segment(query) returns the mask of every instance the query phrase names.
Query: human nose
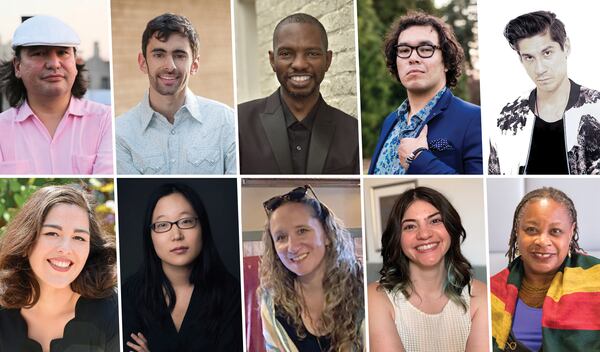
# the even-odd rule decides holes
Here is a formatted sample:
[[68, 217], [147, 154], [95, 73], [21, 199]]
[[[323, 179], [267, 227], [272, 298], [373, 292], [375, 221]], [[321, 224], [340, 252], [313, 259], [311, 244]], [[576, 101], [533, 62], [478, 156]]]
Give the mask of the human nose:
[[293, 253], [294, 253], [298, 252], [300, 245], [300, 240], [297, 236], [293, 235], [289, 235], [291, 236], [288, 236], [288, 252]]
[[431, 237], [432, 236], [429, 227], [426, 225], [428, 224], [422, 224], [422, 225], [418, 227], [416, 238], [420, 240], [425, 240]]
[[57, 249], [59, 253], [65, 254], [69, 254], [72, 250], [72, 245], [71, 240], [69, 237], [65, 236], [61, 238], [58, 244], [58, 248]]
[[534, 64], [536, 66], [534, 67], [536, 75], [540, 75], [546, 72], [547, 68], [545, 64], [542, 60], [536, 60]]
[[171, 239], [174, 241], [178, 241], [183, 239], [184, 237], [183, 231], [179, 228], [176, 223], [174, 225], [173, 223], [170, 231], [171, 233]]
[[546, 246], [550, 244], [551, 243], [550, 238], [550, 233], [549, 235], [548, 231], [543, 231], [538, 235], [540, 236], [537, 236], [535, 241], [537, 245], [542, 246]]
[[295, 55], [292, 62], [292, 68], [298, 70], [306, 68], [307, 64], [307, 61], [304, 55], [298, 54], [299, 55]]
[[60, 67], [61, 63], [60, 64], [60, 59], [56, 52], [52, 51], [49, 51], [46, 56], [45, 59], [45, 64], [48, 69], [55, 69]]
[[408, 58], [409, 62], [420, 62], [422, 58], [418, 55], [418, 51], [417, 48], [411, 48], [411, 52]]
[[172, 56], [166, 55], [165, 57], [164, 68], [168, 70], [169, 71], [173, 71], [176, 67], [175, 62]]

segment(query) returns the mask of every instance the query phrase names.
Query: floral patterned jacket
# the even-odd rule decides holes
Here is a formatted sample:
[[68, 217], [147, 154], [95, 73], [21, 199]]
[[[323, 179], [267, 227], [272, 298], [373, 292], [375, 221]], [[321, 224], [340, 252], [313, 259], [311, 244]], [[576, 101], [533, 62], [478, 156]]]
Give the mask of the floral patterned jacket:
[[[563, 118], [569, 174], [600, 174], [600, 92], [579, 85], [572, 81], [569, 99]], [[520, 97], [505, 106], [501, 111], [495, 127], [490, 135], [490, 152], [488, 166], [488, 174], [516, 175], [525, 173], [528, 160], [535, 121], [534, 106], [534, 91], [529, 94]]]

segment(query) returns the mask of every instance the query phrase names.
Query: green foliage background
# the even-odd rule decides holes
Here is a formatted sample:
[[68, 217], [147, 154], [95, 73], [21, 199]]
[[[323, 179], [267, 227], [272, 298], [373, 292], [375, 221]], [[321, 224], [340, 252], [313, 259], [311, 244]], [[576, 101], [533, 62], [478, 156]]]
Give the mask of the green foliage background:
[[357, 4], [359, 47], [360, 84], [363, 157], [369, 159], [374, 151], [383, 121], [387, 115], [398, 107], [406, 98], [406, 91], [398, 81], [388, 72], [383, 51], [383, 40], [388, 29], [395, 19], [411, 10], [418, 9], [442, 18], [454, 28], [455, 33], [465, 52], [465, 66], [458, 84], [453, 90], [453, 94], [473, 103], [479, 105], [479, 86], [478, 75], [472, 74], [476, 57], [472, 57], [471, 51], [477, 51], [477, 43], [476, 32], [477, 25], [476, 8], [476, 0], [451, 0], [447, 5], [437, 9], [432, 0], [358, 0]]
[[28, 198], [38, 189], [45, 186], [54, 185], [75, 184], [93, 194], [97, 203], [95, 210], [105, 230], [114, 237], [115, 233], [115, 228], [114, 183], [113, 179], [101, 179], [97, 178], [85, 179], [57, 178], [2, 178], [0, 181], [0, 237], [2, 237], [8, 224], [21, 208]]

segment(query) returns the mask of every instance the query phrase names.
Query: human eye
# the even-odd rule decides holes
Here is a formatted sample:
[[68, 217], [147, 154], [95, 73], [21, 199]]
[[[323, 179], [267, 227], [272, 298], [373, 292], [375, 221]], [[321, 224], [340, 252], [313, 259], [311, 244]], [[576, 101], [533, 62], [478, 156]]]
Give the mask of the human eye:
[[533, 56], [524, 54], [523, 56], [522, 54], [522, 57], [523, 61], [530, 62], [534, 60]]
[[191, 218], [191, 217], [189, 218], [185, 218], [181, 219], [178, 221], [179, 225], [184, 227], [187, 228], [193, 227], [195, 224], [195, 218]]
[[416, 225], [413, 223], [405, 223], [402, 227], [402, 231], [410, 231], [416, 229]]
[[152, 55], [155, 58], [161, 58], [165, 55], [161, 52], [153, 52]]
[[154, 225], [154, 230], [157, 232], [163, 232], [168, 231], [169, 228], [171, 224], [168, 222], [156, 222]]
[[423, 56], [428, 56], [432, 55], [434, 51], [434, 47], [430, 45], [422, 45], [417, 48], [418, 52]]
[[299, 233], [297, 234], [304, 234], [310, 231], [308, 230], [310, 229], [303, 227], [301, 228], [299, 228], [297, 232]]
[[412, 50], [410, 47], [406, 46], [398, 46], [397, 49], [397, 54], [402, 57], [408, 57], [410, 54]]
[[544, 57], [548, 57], [552, 56], [553, 52], [553, 50], [551, 49], [546, 49], [548, 50], [544, 50], [542, 53]]
[[442, 216], [437, 216], [439, 217], [435, 217], [431, 219], [431, 223], [434, 224], [442, 224], [443, 222], [443, 221], [441, 217]]
[[76, 240], [76, 241], [85, 242], [88, 240], [83, 236], [79, 235], [77, 235], [72, 238]]
[[563, 230], [559, 228], [552, 228], [550, 231], [551, 234], [557, 236], [562, 234], [563, 232]]
[[316, 50], [312, 50], [310, 51], [309, 51], [307, 55], [310, 57], [318, 57], [322, 56], [322, 53], [320, 51]]
[[278, 52], [278, 56], [282, 58], [288, 58], [293, 54], [288, 50], [281, 50]]
[[50, 237], [57, 237], [59, 236], [57, 232], [52, 231], [49, 231], [42, 233], [42, 235]]
[[274, 237], [275, 241], [279, 243], [279, 242], [283, 242], [287, 238], [286, 234], [282, 233], [276, 233]]
[[536, 227], [532, 226], [525, 226], [524, 229], [523, 229], [526, 234], [536, 234], [538, 232]]

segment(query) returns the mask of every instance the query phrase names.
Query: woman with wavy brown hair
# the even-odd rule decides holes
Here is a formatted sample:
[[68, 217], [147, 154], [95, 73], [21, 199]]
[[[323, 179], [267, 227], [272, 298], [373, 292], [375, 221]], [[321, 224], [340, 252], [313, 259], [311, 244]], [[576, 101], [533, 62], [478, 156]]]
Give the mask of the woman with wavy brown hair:
[[382, 236], [383, 267], [380, 271], [381, 277], [379, 281], [369, 285], [368, 291], [370, 347], [372, 351], [488, 351], [487, 291], [484, 283], [472, 278], [471, 265], [461, 252], [460, 247], [466, 236], [459, 214], [449, 201], [438, 191], [425, 187], [418, 187], [404, 192], [396, 200]]
[[93, 198], [74, 186], [50, 186], [39, 189], [32, 195], [9, 225], [0, 242], [0, 328], [0, 351], [62, 351], [66, 350], [89, 351], [118, 351], [118, 311], [116, 293], [116, 255], [113, 238], [105, 234], [94, 212]]
[[[272, 198], [262, 204], [269, 218], [263, 236], [264, 252], [260, 265], [260, 285], [258, 292], [260, 297], [261, 315], [266, 347], [268, 351], [359, 351], [364, 349], [362, 326], [364, 319], [364, 300], [362, 267], [354, 252], [354, 246], [350, 234], [327, 206], [318, 200], [311, 187], [307, 185], [295, 189], [286, 194]], [[312, 197], [307, 194], [310, 189]]]

